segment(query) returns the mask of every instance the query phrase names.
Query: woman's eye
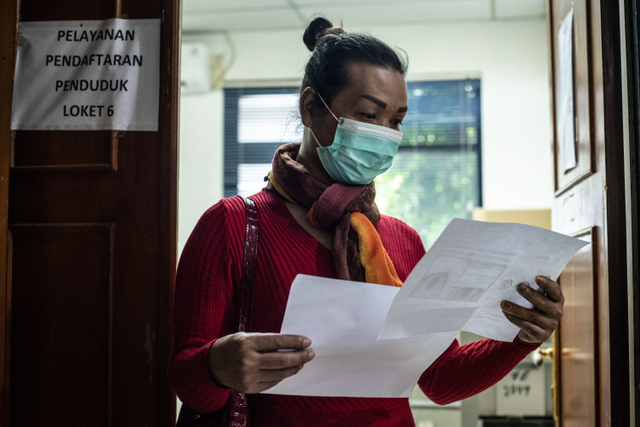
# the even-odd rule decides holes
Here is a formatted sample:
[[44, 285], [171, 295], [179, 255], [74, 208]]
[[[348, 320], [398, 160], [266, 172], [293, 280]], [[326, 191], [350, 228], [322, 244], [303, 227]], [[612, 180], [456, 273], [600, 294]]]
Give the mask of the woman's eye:
[[375, 114], [364, 113], [360, 113], [360, 115], [366, 119], [371, 120], [375, 119], [376, 118]]
[[393, 120], [392, 122], [394, 125], [399, 126], [403, 124], [402, 121], [403, 120]]

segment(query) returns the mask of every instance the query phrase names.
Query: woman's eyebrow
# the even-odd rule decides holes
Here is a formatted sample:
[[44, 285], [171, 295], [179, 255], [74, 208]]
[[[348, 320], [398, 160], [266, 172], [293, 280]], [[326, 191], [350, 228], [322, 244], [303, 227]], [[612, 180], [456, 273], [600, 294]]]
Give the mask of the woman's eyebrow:
[[364, 94], [366, 95], [361, 95], [361, 97], [369, 100], [373, 102], [380, 107], [384, 109], [386, 109], [387, 105], [386, 103], [379, 99], [375, 97], [368, 95]]
[[[360, 95], [361, 98], [364, 98], [373, 102], [380, 107], [384, 109], [386, 109], [387, 105], [386, 103], [379, 99], [370, 95]], [[408, 111], [408, 107], [400, 107], [397, 112], [400, 113]]]

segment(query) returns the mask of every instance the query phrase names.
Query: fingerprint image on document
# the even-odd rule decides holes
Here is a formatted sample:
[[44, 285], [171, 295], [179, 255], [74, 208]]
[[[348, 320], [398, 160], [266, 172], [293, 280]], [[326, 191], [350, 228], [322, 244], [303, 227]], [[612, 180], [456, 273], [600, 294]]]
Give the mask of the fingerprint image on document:
[[502, 281], [499, 287], [499, 289], [503, 291], [513, 286], [513, 280], [509, 279]]
[[425, 275], [416, 285], [409, 295], [410, 298], [433, 299], [444, 299], [444, 291], [445, 287], [450, 287], [457, 282], [464, 273], [472, 260], [466, 258], [438, 255], [428, 269]]

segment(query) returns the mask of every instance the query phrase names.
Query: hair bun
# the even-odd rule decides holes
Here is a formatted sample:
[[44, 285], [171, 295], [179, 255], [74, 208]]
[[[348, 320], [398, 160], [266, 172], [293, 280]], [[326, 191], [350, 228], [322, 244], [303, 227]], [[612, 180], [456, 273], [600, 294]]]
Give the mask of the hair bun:
[[333, 25], [330, 21], [323, 17], [315, 17], [309, 24], [305, 31], [303, 36], [303, 40], [305, 44], [309, 51], [313, 52], [316, 46], [318, 40], [323, 34], [327, 29], [331, 29]]

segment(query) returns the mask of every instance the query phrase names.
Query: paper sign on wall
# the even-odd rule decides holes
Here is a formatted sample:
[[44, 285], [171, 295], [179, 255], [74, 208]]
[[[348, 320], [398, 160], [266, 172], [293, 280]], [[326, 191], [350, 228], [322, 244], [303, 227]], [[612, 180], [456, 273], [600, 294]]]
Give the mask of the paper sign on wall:
[[20, 22], [18, 48], [14, 82], [11, 129], [18, 130], [113, 130], [158, 131], [160, 30], [160, 19], [131, 20], [111, 19], [102, 21], [72, 21]]
[[546, 384], [545, 373], [546, 365], [540, 368], [525, 367], [526, 363], [515, 368], [497, 384], [496, 391], [496, 415], [503, 416], [545, 416], [545, 391], [548, 389]]
[[564, 173], [576, 167], [575, 130], [573, 65], [573, 10], [571, 10], [563, 21], [558, 36], [558, 59], [557, 82], [557, 122], [558, 142]]

